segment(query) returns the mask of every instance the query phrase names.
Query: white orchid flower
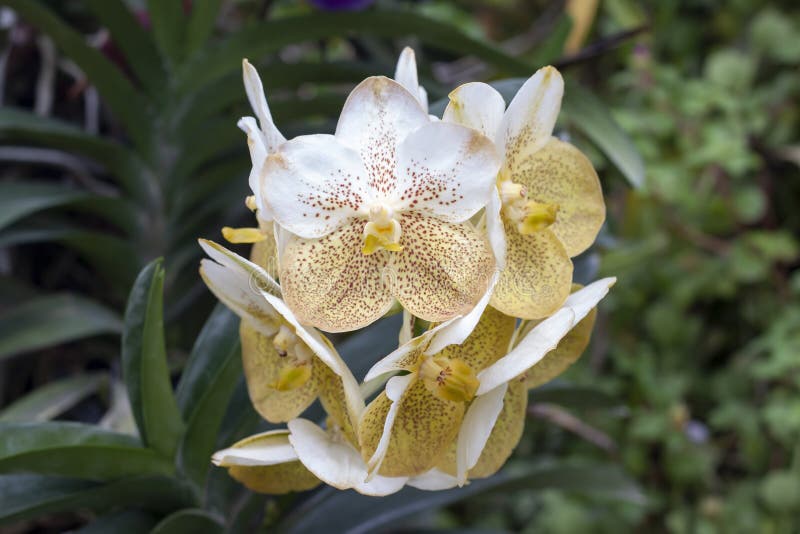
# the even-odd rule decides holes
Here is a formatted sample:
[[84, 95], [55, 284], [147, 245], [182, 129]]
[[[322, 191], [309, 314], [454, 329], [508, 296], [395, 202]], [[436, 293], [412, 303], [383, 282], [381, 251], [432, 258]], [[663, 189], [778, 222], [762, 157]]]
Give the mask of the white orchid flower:
[[443, 321], [469, 312], [485, 293], [497, 265], [486, 236], [474, 229], [467, 220], [491, 201], [499, 162], [494, 146], [482, 133], [457, 125], [431, 121], [415, 96], [398, 83], [385, 77], [372, 77], [357, 85], [345, 104], [335, 134], [302, 136], [282, 144], [266, 161], [260, 187], [267, 204], [277, 223], [296, 236], [287, 241], [281, 255], [280, 276], [285, 300], [303, 322], [331, 332], [352, 330], [369, 324], [388, 311], [396, 298], [411, 314], [429, 321]]

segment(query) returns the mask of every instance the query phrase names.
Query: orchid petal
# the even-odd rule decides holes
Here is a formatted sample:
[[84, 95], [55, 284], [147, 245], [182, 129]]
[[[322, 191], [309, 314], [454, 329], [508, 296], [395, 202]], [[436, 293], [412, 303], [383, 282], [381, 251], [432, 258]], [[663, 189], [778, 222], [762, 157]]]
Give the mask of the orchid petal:
[[381, 251], [368, 255], [362, 254], [363, 222], [354, 221], [320, 239], [308, 240], [294, 237], [287, 240], [281, 256], [281, 282], [285, 300], [302, 323], [313, 325], [325, 331], [336, 332], [355, 330], [373, 322], [385, 314], [392, 306], [393, 300], [388, 283], [388, 252]]
[[594, 308], [607, 293], [610, 287], [617, 281], [613, 277], [599, 280], [572, 294], [559, 311], [541, 322], [528, 333], [511, 352], [478, 374], [480, 385], [476, 394], [481, 395], [503, 383], [511, 380], [525, 372], [538, 362], [549, 352], [555, 348], [563, 337]]
[[407, 478], [390, 478], [377, 476], [370, 483], [366, 483], [367, 469], [357, 450], [350, 445], [332, 440], [328, 433], [310, 421], [303, 419], [295, 419], [288, 423], [290, 431], [289, 439], [303, 465], [324, 482], [339, 489], [354, 489], [362, 494], [377, 496], [387, 495], [400, 490], [406, 482]]
[[420, 475], [411, 478], [407, 481], [407, 485], [421, 490], [430, 491], [439, 491], [453, 488], [459, 484], [457, 478], [442, 471], [434, 468]]
[[255, 197], [255, 201], [258, 212], [258, 216], [263, 220], [268, 221], [272, 220], [272, 216], [265, 202], [259, 186], [259, 180], [263, 167], [268, 155], [265, 138], [263, 132], [259, 129], [255, 119], [252, 117], [243, 117], [238, 121], [237, 126], [246, 133], [251, 162], [251, 168], [248, 179], [249, 186]]
[[394, 191], [396, 179], [396, 154], [398, 145], [413, 131], [430, 122], [427, 113], [421, 106], [415, 94], [411, 93], [400, 84], [386, 77], [371, 77], [360, 83], [350, 94], [344, 106], [339, 119], [335, 135], [338, 140], [359, 153], [368, 172], [369, 187], [379, 196], [388, 194]]
[[347, 147], [331, 135], [317, 134], [297, 137], [283, 144], [278, 151], [267, 158], [259, 186], [266, 199], [267, 206], [280, 225], [296, 235], [306, 238], [316, 238], [328, 234], [369, 207], [371, 200], [370, 191], [366, 188], [365, 177], [367, 172], [357, 152]]
[[597, 314], [596, 307], [563, 337], [555, 349], [549, 352], [536, 364], [526, 372], [526, 384], [529, 389], [537, 387], [552, 380], [561, 374], [579, 359], [589, 344]]
[[253, 491], [269, 494], [281, 494], [297, 491], [304, 491], [319, 485], [320, 480], [305, 468], [298, 458], [288, 439], [288, 430], [276, 430], [248, 437], [227, 448], [213, 454], [212, 461], [217, 465], [228, 468], [229, 475]]
[[494, 140], [500, 126], [505, 109], [505, 102], [501, 94], [488, 84], [477, 82], [471, 82], [459, 86], [448, 95], [449, 103], [443, 115], [443, 121], [462, 125], [476, 130]]
[[525, 186], [529, 199], [548, 204], [558, 205], [558, 212], [554, 223], [549, 227], [563, 244], [569, 256], [574, 257], [588, 248], [594, 241], [605, 219], [605, 206], [601, 187], [597, 174], [588, 158], [572, 145], [552, 137], [544, 146], [529, 157], [518, 161], [517, 165], [511, 169], [513, 180]]
[[451, 344], [440, 350], [434, 352], [431, 347], [443, 336], [447, 333], [447, 329], [434, 336], [434, 340], [429, 347], [425, 354], [461, 360], [469, 365], [476, 373], [493, 363], [506, 354], [516, 326], [516, 319], [506, 315], [493, 308], [486, 308], [465, 340], [458, 344]]
[[252, 403], [257, 412], [268, 421], [273, 423], [286, 422], [300, 415], [318, 396], [324, 384], [321, 362], [312, 360], [306, 364], [311, 366], [311, 376], [299, 387], [284, 391], [279, 390], [273, 385], [279, 381], [281, 372], [286, 364], [286, 358], [280, 356], [272, 343], [272, 338], [263, 335], [247, 321], [242, 321], [240, 327], [240, 335], [242, 347], [242, 361], [249, 395]]
[[280, 299], [263, 291], [263, 296], [285, 320], [295, 328], [295, 332], [327, 367], [341, 379], [348, 408], [353, 417], [358, 418], [365, 407], [359, 391], [358, 384], [347, 365], [329, 341], [315, 329], [307, 329], [300, 323], [286, 303]]
[[250, 103], [259, 120], [261, 130], [264, 135], [265, 146], [267, 153], [271, 153], [275, 151], [279, 145], [283, 143], [286, 139], [278, 130], [275, 126], [269, 109], [261, 80], [255, 68], [249, 63], [247, 59], [243, 59], [243, 79], [247, 96]]
[[478, 461], [503, 406], [503, 401], [508, 385], [504, 383], [484, 394], [476, 397], [472, 402], [465, 415], [458, 434], [456, 458], [457, 472], [456, 476], [461, 486], [466, 481], [467, 473]]
[[[389, 438], [378, 472], [385, 476], [415, 476], [421, 474], [435, 466], [457, 434], [465, 408], [464, 403], [441, 400], [428, 391], [422, 380], [412, 380], [399, 399], [393, 402], [384, 391], [369, 404], [363, 414], [359, 424], [359, 438], [362, 454], [365, 458], [372, 458], [388, 432]], [[391, 428], [386, 428], [389, 414], [394, 406], [397, 406]], [[394, 377], [393, 380], [404, 377]]]
[[505, 240], [504, 231], [500, 217], [500, 201], [499, 196], [495, 190], [486, 209], [487, 227], [488, 238], [494, 254], [497, 265], [497, 270], [492, 276], [489, 287], [481, 299], [470, 312], [465, 315], [452, 320], [445, 324], [439, 333], [433, 337], [431, 342], [425, 351], [425, 354], [432, 355], [437, 353], [449, 345], [458, 345], [464, 342], [473, 331], [489, 303], [505, 263]]
[[564, 247], [554, 233], [548, 228], [526, 235], [520, 234], [514, 226], [506, 222], [505, 227], [507, 248], [506, 255], [506, 265], [495, 288], [490, 304], [507, 314], [526, 319], [540, 319], [553, 313], [567, 298], [571, 285], [573, 265]]
[[495, 262], [488, 241], [468, 224], [457, 225], [411, 213], [404, 213], [401, 218], [402, 235], [400, 243], [404, 247], [401, 251], [392, 253], [388, 276], [394, 296], [410, 313], [427, 321], [444, 321], [470, 312], [486, 293], [495, 269]]
[[496, 140], [498, 147], [504, 148], [506, 165], [510, 169], [516, 168], [518, 162], [523, 160], [544, 146], [550, 138], [559, 112], [564, 89], [563, 79], [555, 68], [549, 66], [538, 70], [533, 76], [526, 81], [509, 104], [499, 128]]
[[276, 328], [275, 321], [277, 314], [273, 307], [261, 295], [259, 290], [264, 289], [275, 292], [280, 290], [276, 283], [263, 269], [215, 243], [205, 240], [199, 240], [200, 245], [212, 259], [201, 260], [200, 275], [214, 295], [240, 317], [247, 320], [264, 335], [272, 335]]
[[407, 90], [415, 96], [424, 110], [428, 110], [427, 93], [419, 84], [416, 60], [414, 50], [409, 47], [405, 47], [401, 53], [398, 60], [394, 76], [394, 80], [401, 84]]
[[377, 473], [385, 457], [387, 452], [394, 423], [400, 404], [400, 399], [417, 375], [410, 374], [409, 375], [392, 377], [387, 383], [385, 389], [386, 398], [392, 402], [385, 419], [381, 436], [374, 453], [367, 462], [367, 467], [371, 474]]
[[479, 132], [459, 125], [442, 122], [431, 122], [408, 135], [397, 148], [397, 179], [394, 203], [400, 210], [410, 210], [453, 223], [459, 223], [468, 219], [486, 205], [492, 191], [501, 162], [491, 140]]

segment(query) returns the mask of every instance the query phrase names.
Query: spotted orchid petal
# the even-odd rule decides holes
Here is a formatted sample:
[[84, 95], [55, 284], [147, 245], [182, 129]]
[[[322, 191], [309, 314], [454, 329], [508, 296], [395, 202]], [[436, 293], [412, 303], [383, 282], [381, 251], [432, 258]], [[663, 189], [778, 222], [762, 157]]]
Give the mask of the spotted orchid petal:
[[573, 266], [566, 249], [554, 233], [548, 228], [526, 235], [521, 234], [508, 221], [504, 221], [506, 245], [506, 265], [494, 290], [490, 304], [507, 314], [526, 319], [539, 319], [548, 316], [561, 306], [569, 294], [572, 280]]
[[549, 66], [540, 69], [523, 84], [509, 105], [500, 124], [496, 139], [497, 146], [505, 149], [505, 166], [510, 169], [515, 169], [518, 163], [533, 154], [544, 146], [550, 138], [559, 112], [564, 90], [564, 84], [560, 73], [554, 68]]
[[555, 314], [541, 322], [526, 335], [511, 352], [479, 373], [480, 384], [476, 394], [483, 395], [503, 383], [510, 381], [524, 373], [558, 345], [559, 341], [594, 308], [601, 299], [606, 295], [616, 279], [612, 277], [599, 280], [572, 294]]
[[272, 342], [273, 336], [265, 336], [255, 329], [249, 321], [242, 321], [240, 327], [240, 336], [242, 348], [242, 361], [249, 397], [254, 408], [263, 418], [272, 423], [286, 422], [298, 416], [312, 404], [325, 386], [324, 365], [315, 365], [315, 361], [307, 363], [309, 375], [301, 386], [284, 390], [274, 387], [279, 381], [286, 363], [285, 358], [280, 355]]
[[371, 194], [365, 179], [367, 172], [357, 152], [343, 144], [331, 135], [316, 134], [298, 137], [281, 145], [280, 150], [267, 159], [261, 179], [260, 189], [267, 192], [267, 206], [282, 227], [301, 237], [316, 238], [327, 235], [358, 214], [365, 215], [371, 202]]
[[397, 180], [394, 186], [395, 198], [392, 205], [402, 210], [409, 210], [453, 223], [459, 223], [468, 219], [486, 205], [495, 183], [495, 177], [500, 167], [500, 159], [489, 138], [475, 130], [444, 122], [432, 122], [409, 134], [397, 147]]
[[389, 268], [386, 273], [394, 295], [400, 303], [414, 315], [428, 321], [445, 321], [459, 315], [464, 315], [474, 308], [485, 294], [495, 268], [495, 261], [488, 240], [466, 223], [454, 224], [412, 213], [404, 213], [400, 219], [403, 232], [400, 242], [403, 247], [401, 251], [391, 254]]
[[605, 219], [605, 206], [601, 187], [597, 174], [588, 158], [572, 145], [551, 137], [541, 148], [527, 158], [519, 159], [511, 171], [514, 181], [526, 186], [529, 199], [559, 206], [555, 221], [549, 228], [563, 244], [569, 257], [574, 257], [588, 248], [594, 241]]
[[[209, 281], [209, 286], [222, 301], [243, 318], [260, 335], [243, 328], [244, 363], [252, 369], [247, 375], [251, 395], [260, 398], [265, 385], [274, 382], [273, 377], [281, 358], [262, 337], [276, 335], [277, 323], [284, 322], [291, 326], [293, 331], [322, 363], [341, 379], [349, 409], [358, 416], [364, 407], [357, 383], [349, 369], [330, 343], [317, 330], [304, 327], [283, 300], [275, 295], [277, 286], [265, 271], [251, 262], [210, 241], [201, 240], [200, 244], [216, 263], [205, 260], [200, 269]], [[311, 376], [303, 387], [287, 392], [278, 392], [292, 400], [279, 420], [286, 421], [286, 412], [296, 416], [301, 405], [300, 400], [306, 401], [321, 379], [313, 370]], [[271, 410], [261, 413], [269, 420], [277, 420]], [[264, 399], [263, 405], [276, 404]], [[295, 391], [298, 398], [289, 395]]]
[[[502, 401], [502, 407], [497, 414], [497, 398], [493, 394], [502, 390], [502, 385], [486, 395], [477, 397], [465, 416], [458, 438], [453, 444], [438, 466], [441, 471], [454, 476], [458, 475], [457, 457], [462, 457], [464, 466], [467, 470], [466, 475], [462, 472], [461, 483], [466, 479], [474, 479], [485, 478], [494, 474], [503, 466], [521, 439], [525, 423], [528, 396], [525, 381], [516, 380], [507, 384]], [[477, 416], [484, 411], [490, 412], [488, 419], [481, 419]], [[468, 426], [468, 419], [478, 424]], [[490, 397], [485, 401], [479, 401], [485, 397]], [[487, 435], [487, 426], [491, 431]]]
[[[505, 107], [505, 101], [498, 91], [487, 84], [478, 82], [473, 82], [461, 85], [449, 94], [449, 102], [443, 115], [442, 121], [463, 125], [478, 131], [491, 139], [495, 139], [504, 115]], [[504, 145], [498, 148], [504, 149]]]
[[352, 221], [322, 238], [313, 240], [290, 237], [286, 240], [281, 256], [281, 273], [280, 278], [286, 302], [303, 324], [312, 324], [324, 331], [335, 332], [352, 330], [366, 326], [384, 315], [392, 307], [393, 299], [389, 285], [388, 252], [381, 251], [365, 256], [361, 250], [364, 222]]
[[388, 194], [394, 187], [397, 163], [397, 147], [410, 133], [430, 122], [427, 113], [420, 105], [415, 96], [398, 83], [385, 77], [371, 77], [360, 83], [350, 94], [344, 106], [339, 119], [335, 135], [337, 140], [359, 153], [368, 172], [368, 182], [371, 189], [379, 193]]
[[[359, 424], [359, 439], [362, 455], [366, 460], [371, 460], [387, 435], [389, 444], [384, 445], [385, 453], [378, 456], [381, 460], [377, 472], [384, 476], [414, 476], [422, 474], [435, 466], [440, 455], [444, 453], [452, 440], [456, 437], [464, 410], [464, 403], [447, 401], [437, 398], [427, 389], [422, 380], [412, 379], [397, 401], [390, 400], [385, 390], [369, 404], [363, 414]], [[385, 424], [391, 413], [390, 425]]]

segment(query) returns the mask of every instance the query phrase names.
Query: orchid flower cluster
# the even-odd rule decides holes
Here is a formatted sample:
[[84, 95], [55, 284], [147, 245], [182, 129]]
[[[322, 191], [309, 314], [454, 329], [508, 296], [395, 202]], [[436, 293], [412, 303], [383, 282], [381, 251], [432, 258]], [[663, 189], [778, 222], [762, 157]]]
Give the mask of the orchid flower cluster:
[[[501, 95], [486, 83], [467, 83], [453, 91], [443, 117], [429, 116], [426, 91], [419, 85], [414, 52], [406, 48], [400, 58], [394, 78], [370, 77], [358, 85], [348, 97], [333, 135], [303, 135], [287, 141], [274, 124], [258, 73], [244, 60], [244, 85], [256, 117], [244, 117], [238, 124], [246, 133], [252, 161], [247, 204], [254, 212], [258, 227], [222, 229], [228, 242], [254, 244], [248, 260], [211, 241], [199, 241], [209, 258], [201, 261], [200, 274], [213, 293], [239, 316], [243, 363], [250, 398], [256, 410], [270, 423], [287, 423], [287, 428], [254, 435], [215, 453], [212, 460], [252, 490], [275, 494], [306, 490], [321, 483], [374, 496], [392, 494], [407, 485], [427, 490], [447, 489], [498, 472], [519, 442], [524, 426], [528, 389], [553, 379], [575, 361], [588, 344], [597, 305], [616, 280], [608, 277], [581, 288], [572, 284], [572, 258], [591, 246], [604, 220], [605, 210], [599, 179], [589, 160], [574, 146], [552, 136], [563, 92], [563, 81], [557, 69], [545, 66], [526, 81], [507, 108]], [[372, 366], [360, 385], [324, 333], [355, 331], [402, 309], [398, 348]], [[318, 398], [328, 417], [322, 422], [311, 421], [300, 416]]]

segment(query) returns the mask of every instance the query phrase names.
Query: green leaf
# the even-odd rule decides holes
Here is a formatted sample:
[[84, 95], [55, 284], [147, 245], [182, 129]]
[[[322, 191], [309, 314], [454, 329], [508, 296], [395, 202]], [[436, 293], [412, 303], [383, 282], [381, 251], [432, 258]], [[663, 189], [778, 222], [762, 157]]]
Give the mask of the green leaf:
[[[362, 534], [381, 530], [391, 524], [393, 530], [400, 530], [399, 521], [431, 509], [435, 509], [491, 491], [495, 493], [518, 491], [522, 489], [553, 489], [598, 494], [643, 505], [644, 499], [637, 486], [621, 473], [618, 467], [605, 465], [575, 466], [541, 465], [537, 466], [510, 466], [493, 477], [472, 482], [465, 487], [431, 493], [407, 487], [396, 494], [381, 498], [367, 497], [351, 491], [345, 492], [327, 488], [316, 493], [285, 517], [280, 526], [288, 532], [309, 534], [335, 532], [345, 534]], [[585, 477], [585, 484], [581, 484], [581, 476]]]
[[165, 456], [173, 458], [183, 431], [183, 424], [173, 392], [166, 357], [163, 326], [163, 290], [164, 272], [160, 260], [156, 260], [142, 270], [132, 288], [126, 309], [122, 345], [123, 374], [135, 418], [144, 442]]
[[209, 47], [184, 64], [178, 75], [178, 87], [181, 92], [186, 92], [222, 77], [240, 68], [242, 58], [247, 57], [257, 60], [263, 56], [278, 51], [288, 45], [300, 42], [311, 42], [331, 37], [344, 37], [349, 35], [392, 37], [415, 36], [423, 43], [459, 56], [474, 55], [507, 74], [522, 76], [532, 72], [532, 67], [496, 47], [469, 36], [456, 27], [411, 11], [399, 10], [374, 10], [340, 13], [315, 13], [262, 22], [243, 29], [217, 46]]
[[[147, 101], [132, 85], [121, 70], [103, 56], [100, 51], [87, 45], [85, 36], [81, 35], [62, 21], [49, 9], [41, 3], [28, 0], [4, 0], [5, 4], [15, 10], [20, 17], [49, 36], [62, 51], [79, 66], [98, 90], [116, 118], [124, 125], [129, 135], [143, 148], [149, 145], [149, 113]], [[173, 2], [162, 2], [168, 4]]]
[[81, 199], [85, 199], [93, 196], [85, 192], [69, 187], [39, 183], [2, 182], [0, 186], [0, 229], [24, 217], [48, 208], [69, 204]]
[[218, 432], [233, 392], [242, 373], [239, 334], [239, 318], [219, 303], [204, 326], [193, 348], [177, 389], [176, 397], [187, 426], [180, 448], [179, 463], [189, 478], [199, 485], [204, 484], [206, 475], [211, 465], [209, 460], [215, 449]]
[[155, 451], [141, 447], [136, 439], [126, 435], [105, 431], [93, 425], [62, 422], [41, 423], [0, 423], [0, 435], [4, 436], [0, 444], [0, 473], [32, 472], [39, 474], [67, 476], [98, 480], [112, 479], [126, 476], [143, 475], [170, 474], [175, 467]]
[[92, 373], [90, 374], [81, 374], [48, 383], [31, 392], [0, 411], [0, 422], [46, 421], [64, 412], [107, 383], [109, 377], [104, 373]]
[[192, 505], [190, 493], [174, 479], [166, 477], [134, 477], [108, 483], [99, 483], [68, 478], [36, 475], [0, 475], [0, 500], [3, 504], [0, 508], [0, 525], [58, 512], [85, 509], [102, 511], [115, 507], [129, 506], [161, 513]]
[[211, 37], [214, 27], [222, 2], [222, 0], [205, 0], [201, 2], [193, 2], [192, 9], [186, 31], [185, 48], [187, 55], [207, 44], [208, 39]]
[[86, 0], [87, 6], [110, 32], [114, 45], [120, 49], [127, 63], [142, 85], [147, 88], [151, 96], [158, 97], [166, 82], [166, 73], [151, 34], [145, 29], [122, 0]]
[[122, 324], [116, 313], [93, 301], [70, 294], [56, 294], [36, 298], [0, 315], [0, 360], [23, 353], [91, 336], [110, 333], [120, 333]]
[[18, 143], [25, 142], [64, 150], [91, 158], [108, 169], [123, 187], [137, 199], [149, 199], [157, 190], [155, 177], [140, 159], [124, 146], [110, 140], [89, 134], [69, 123], [55, 119], [42, 117], [24, 110], [5, 107], [0, 109], [0, 139]]
[[151, 534], [194, 534], [199, 532], [212, 534], [223, 532], [223, 523], [219, 518], [204, 510], [200, 509], [189, 509], [178, 511], [159, 522], [151, 532]]
[[153, 31], [159, 49], [170, 64], [176, 65], [182, 56], [186, 16], [183, 10], [183, 3], [178, 1], [147, 0], [147, 8]]
[[604, 104], [590, 92], [575, 84], [571, 84], [566, 90], [562, 106], [562, 110], [569, 120], [591, 140], [603, 152], [628, 180], [633, 187], [640, 188], [644, 186], [645, 176], [645, 168], [641, 156], [628, 136], [615, 121]]
[[156, 518], [151, 514], [138, 510], [124, 510], [99, 517], [83, 527], [72, 532], [75, 534], [105, 534], [109, 533], [120, 534], [140, 534], [144, 532], [150, 532], [153, 527], [157, 524]]
[[54, 228], [32, 229], [11, 229], [0, 234], [0, 247], [4, 247], [41, 242], [56, 242], [77, 251], [86, 259], [96, 267], [99, 272], [115, 286], [127, 289], [135, 278], [139, 263], [138, 251], [129, 240], [104, 233], [65, 227], [65, 226]]

